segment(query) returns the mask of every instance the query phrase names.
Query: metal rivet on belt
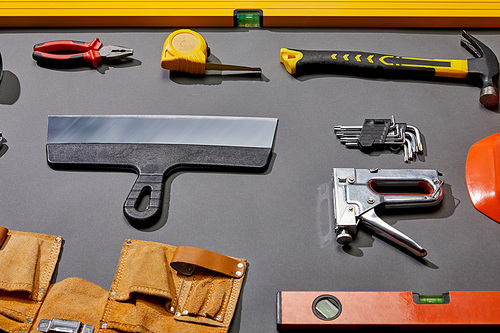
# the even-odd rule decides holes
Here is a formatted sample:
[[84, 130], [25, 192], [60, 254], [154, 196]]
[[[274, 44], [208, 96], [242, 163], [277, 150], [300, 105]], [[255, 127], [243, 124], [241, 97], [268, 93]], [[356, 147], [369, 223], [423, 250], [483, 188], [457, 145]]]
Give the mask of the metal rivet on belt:
[[205, 315], [206, 317], [207, 312], [205, 309], [203, 312], [204, 317]]
[[26, 323], [31, 323], [31, 319], [26, 319]]
[[237, 266], [239, 268], [243, 268], [244, 267], [243, 263], [238, 263]]
[[174, 312], [174, 307], [170, 307], [170, 311], [173, 312]]
[[238, 276], [241, 276], [242, 274], [242, 272], [240, 271], [236, 271], [236, 273], [234, 273]]
[[176, 316], [178, 317], [182, 314], [180, 312], [176, 312], [175, 315]]
[[40, 293], [44, 293], [45, 291], [45, 289], [44, 288], [40, 288], [39, 291]]
[[101, 328], [107, 328], [107, 323], [103, 323], [101, 326]]
[[184, 310], [182, 313], [183, 315], [187, 315], [189, 313], [188, 310]]
[[115, 296], [113, 295], [116, 295], [116, 291], [112, 291], [111, 294], [111, 295]]
[[223, 318], [219, 315], [217, 315], [216, 318], [217, 320], [221, 320]]
[[56, 237], [55, 240], [57, 242], [61, 242], [62, 238], [60, 237]]

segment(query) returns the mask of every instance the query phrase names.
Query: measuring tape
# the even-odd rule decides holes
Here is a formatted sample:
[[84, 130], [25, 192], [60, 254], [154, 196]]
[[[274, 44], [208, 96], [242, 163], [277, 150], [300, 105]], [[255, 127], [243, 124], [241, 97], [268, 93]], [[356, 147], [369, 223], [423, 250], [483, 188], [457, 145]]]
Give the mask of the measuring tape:
[[210, 54], [210, 50], [204, 38], [198, 33], [189, 29], [181, 29], [175, 31], [168, 36], [164, 44], [161, 60], [161, 67], [172, 71], [183, 72], [193, 74], [203, 74], [208, 70], [215, 70], [222, 71], [226, 70], [237, 71], [261, 71], [261, 68], [253, 67], [207, 63], [207, 58]]

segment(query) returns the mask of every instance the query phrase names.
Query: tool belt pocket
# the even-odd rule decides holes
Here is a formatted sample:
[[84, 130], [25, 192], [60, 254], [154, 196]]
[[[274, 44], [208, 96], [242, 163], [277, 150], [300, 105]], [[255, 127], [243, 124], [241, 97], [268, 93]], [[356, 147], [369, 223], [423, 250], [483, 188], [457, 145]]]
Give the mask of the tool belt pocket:
[[246, 267], [246, 260], [228, 257], [209, 251], [192, 247], [182, 246], [177, 248], [170, 264], [176, 271], [179, 281], [171, 310], [175, 315], [175, 319], [179, 321], [204, 324], [213, 326], [228, 327], [233, 316], [241, 288]]
[[8, 332], [19, 331], [29, 331], [42, 303], [51, 281], [59, 256], [62, 241], [61, 237], [14, 231], [9, 231], [7, 236], [0, 246], [0, 329]]
[[[227, 330], [231, 321], [239, 295], [246, 264], [245, 260], [235, 259], [197, 248], [172, 246], [158, 243], [128, 240], [124, 245], [119, 264], [110, 292], [110, 296], [106, 307], [101, 326], [120, 332], [210, 332], [215, 329], [219, 332]], [[218, 272], [212, 269], [222, 267]]]

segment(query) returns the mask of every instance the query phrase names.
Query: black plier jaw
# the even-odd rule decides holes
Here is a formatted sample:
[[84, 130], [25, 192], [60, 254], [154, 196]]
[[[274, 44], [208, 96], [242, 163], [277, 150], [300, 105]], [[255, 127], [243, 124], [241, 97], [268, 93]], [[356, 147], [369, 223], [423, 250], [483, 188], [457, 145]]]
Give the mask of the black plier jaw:
[[334, 168], [332, 180], [336, 239], [339, 244], [350, 244], [357, 231], [358, 224], [361, 223], [388, 240], [408, 250], [416, 256], [423, 257], [427, 254], [426, 250], [412, 239], [385, 222], [375, 212], [375, 208], [397, 208], [428, 207], [436, 205], [442, 201], [443, 191], [443, 182], [439, 178], [439, 174], [436, 170], [424, 169], [370, 169]]

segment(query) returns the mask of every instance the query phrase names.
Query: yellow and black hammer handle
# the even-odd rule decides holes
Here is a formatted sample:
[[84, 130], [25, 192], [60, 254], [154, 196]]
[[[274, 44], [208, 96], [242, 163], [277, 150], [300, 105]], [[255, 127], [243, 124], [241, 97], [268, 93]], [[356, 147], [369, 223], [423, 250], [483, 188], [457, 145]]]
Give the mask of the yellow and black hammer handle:
[[[369, 77], [411, 79], [422, 79], [426, 80], [438, 77], [471, 81], [470, 68], [470, 60], [428, 59], [398, 56], [355, 51], [329, 51], [295, 50], [282, 48], [280, 52], [280, 60], [290, 74], [296, 75], [323, 74], [339, 74]], [[498, 91], [495, 84], [492, 100], [483, 97], [483, 92], [481, 92], [481, 103], [488, 107], [498, 104]]]
[[316, 74], [323, 73], [346, 74], [364, 75], [369, 76], [372, 74], [380, 77], [393, 76], [404, 77], [405, 74], [419, 75], [424, 78], [438, 76], [436, 77], [466, 78], [467, 74], [467, 60], [456, 60], [426, 59], [396, 56], [354, 51], [316, 51], [292, 50], [283, 48], [280, 53], [281, 61], [290, 74]]

